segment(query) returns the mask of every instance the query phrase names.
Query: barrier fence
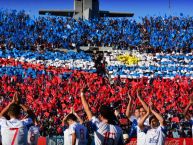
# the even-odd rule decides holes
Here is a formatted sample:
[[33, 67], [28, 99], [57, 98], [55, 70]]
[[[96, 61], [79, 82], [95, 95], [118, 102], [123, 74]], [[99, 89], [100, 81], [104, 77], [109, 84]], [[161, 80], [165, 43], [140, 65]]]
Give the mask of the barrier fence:
[[[63, 136], [57, 136], [55, 137], [40, 137], [38, 141], [38, 145], [63, 145], [64, 143]], [[175, 139], [177, 138], [167, 138], [166, 143], [165, 141], [165, 145], [193, 145], [193, 138], [181, 138]], [[132, 139], [127, 145], [135, 145], [137, 144], [137, 140], [136, 139]]]

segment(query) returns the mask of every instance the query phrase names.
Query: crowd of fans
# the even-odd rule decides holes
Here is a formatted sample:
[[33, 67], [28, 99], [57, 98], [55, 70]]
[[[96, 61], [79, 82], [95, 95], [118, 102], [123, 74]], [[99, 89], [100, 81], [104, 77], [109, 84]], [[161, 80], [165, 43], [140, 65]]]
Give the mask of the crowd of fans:
[[[148, 103], [152, 103], [157, 111], [161, 113], [167, 125], [167, 137], [192, 137], [191, 124], [182, 113], [188, 104], [193, 91], [192, 68], [192, 57], [190, 52], [193, 47], [192, 42], [192, 30], [193, 21], [192, 17], [159, 17], [143, 18], [141, 23], [127, 19], [117, 19], [83, 20], [75, 20], [71, 18], [52, 17], [46, 16], [44, 17], [32, 18], [24, 12], [8, 11], [0, 10], [0, 61], [0, 110], [6, 107], [16, 92], [21, 98], [21, 102], [23, 102], [33, 110], [37, 118], [40, 129], [40, 134], [44, 136], [63, 135], [62, 119], [70, 112], [70, 108], [74, 108], [75, 112], [83, 119], [86, 126], [90, 128], [87, 118], [82, 106], [80, 92], [84, 85], [85, 96], [90, 106], [92, 113], [97, 116], [99, 115], [99, 109], [101, 105], [109, 105], [116, 113], [119, 120], [119, 124], [123, 129], [125, 133], [129, 133], [131, 129], [132, 124], [125, 114], [129, 99], [128, 94], [135, 100], [134, 109], [141, 105], [137, 95], [137, 90], [141, 92], [141, 97]], [[78, 53], [74, 52], [63, 53], [59, 52], [53, 52], [54, 48], [72, 48], [83, 45], [104, 46], [111, 46], [117, 49], [128, 49], [128, 47], [140, 50], [146, 50], [146, 54], [135, 53], [131, 55], [140, 59], [130, 66], [124, 64], [120, 62], [114, 57], [121, 54], [119, 53], [106, 54], [95, 62], [91, 56], [83, 52]], [[167, 55], [158, 51], [173, 51], [173, 54]], [[97, 73], [99, 68], [104, 69], [104, 75]], [[193, 108], [190, 106], [191, 114]], [[103, 65], [106, 61], [107, 65]], [[97, 61], [101, 62], [97, 64]]]
[[187, 130], [191, 128], [189, 124], [182, 115], [183, 110], [188, 103], [188, 98], [192, 91], [192, 79], [177, 77], [174, 79], [163, 79], [159, 78], [152, 80], [145, 78], [132, 80], [128, 79], [120, 80], [122, 79], [115, 79], [113, 83], [110, 83], [108, 78], [99, 77], [95, 74], [74, 71], [68, 79], [62, 79], [56, 76], [43, 75], [39, 76], [35, 79], [29, 77], [21, 80], [18, 80], [17, 76], [9, 76], [5, 75], [1, 77], [1, 108], [3, 108], [11, 98], [15, 92], [18, 92], [20, 96], [22, 96], [23, 101], [34, 110], [39, 122], [42, 136], [51, 135], [61, 135], [62, 133], [61, 119], [63, 115], [69, 113], [69, 108], [74, 107], [75, 111], [80, 114], [81, 117], [85, 119], [84, 110], [83, 112], [79, 94], [81, 87], [87, 85], [87, 91], [85, 95], [88, 99], [92, 111], [97, 114], [97, 108], [99, 108], [101, 104], [106, 104], [110, 105], [124, 114], [126, 110], [128, 99], [128, 91], [130, 92], [132, 97], [137, 100], [135, 106], [139, 106], [139, 102], [136, 98], [136, 89], [142, 89], [142, 97], [148, 102], [152, 102], [163, 115], [168, 125], [168, 136], [173, 137], [172, 131], [177, 131], [181, 136], [179, 137], [190, 137], [192, 133]]
[[[170, 54], [166, 53], [148, 53], [136, 52], [137, 51], [128, 53], [122, 52], [111, 52], [110, 54], [106, 53], [105, 54], [104, 56], [106, 60], [107, 64], [107, 69], [110, 75], [114, 77], [116, 77], [120, 75], [123, 77], [128, 78], [138, 78], [144, 76], [150, 78], [160, 77], [169, 78], [173, 78], [178, 75], [179, 76], [184, 76], [193, 78], [193, 67], [192, 69], [193, 60], [192, 53], [185, 53], [187, 54], [181, 53], [174, 53]], [[119, 57], [122, 57], [122, 61], [119, 60]]]
[[128, 48], [151, 51], [190, 51], [193, 47], [192, 43], [193, 21], [193, 17], [183, 17], [185, 16], [177, 17], [145, 17], [140, 20], [143, 22], [136, 22], [135, 20], [127, 19], [111, 19], [105, 18], [89, 20], [76, 20], [72, 18], [56, 17], [47, 16], [43, 17], [34, 18], [27, 14], [23, 11], [16, 11], [0, 10], [0, 44], [1, 48], [9, 48], [26, 49], [31, 50], [45, 48], [53, 50], [53, 48], [73, 48], [81, 46], [110, 46], [116, 49], [121, 49], [128, 50]]

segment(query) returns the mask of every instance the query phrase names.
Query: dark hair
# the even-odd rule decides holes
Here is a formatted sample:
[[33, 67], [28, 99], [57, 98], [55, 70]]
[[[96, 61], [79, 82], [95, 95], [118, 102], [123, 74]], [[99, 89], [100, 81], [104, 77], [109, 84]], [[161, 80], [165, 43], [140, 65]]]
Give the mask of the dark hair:
[[145, 108], [142, 106], [138, 106], [138, 109], [144, 108], [143, 109]]
[[11, 104], [8, 110], [9, 117], [11, 114], [11, 116], [18, 117], [20, 115], [21, 107], [19, 105], [15, 104]]
[[77, 121], [77, 117], [73, 114], [72, 113], [68, 115], [66, 119], [66, 121], [72, 120], [73, 121]]
[[135, 110], [141, 110], [139, 109], [143, 107], [141, 106], [137, 106]]
[[101, 116], [106, 119], [107, 119], [109, 124], [111, 124], [115, 125], [117, 120], [116, 116], [114, 115], [114, 111], [111, 107], [103, 105], [104, 106], [101, 106], [99, 111]]
[[150, 115], [149, 122], [150, 124], [152, 120], [155, 119], [158, 121], [159, 120], [155, 117], [157, 116], [152, 115], [151, 117]]

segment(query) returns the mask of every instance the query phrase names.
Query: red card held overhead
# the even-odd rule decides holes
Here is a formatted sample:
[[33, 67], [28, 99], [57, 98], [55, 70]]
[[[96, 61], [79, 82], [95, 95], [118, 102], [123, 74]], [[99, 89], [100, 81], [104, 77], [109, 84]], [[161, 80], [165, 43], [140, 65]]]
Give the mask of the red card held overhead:
[[50, 114], [47, 112], [46, 112], [43, 114], [47, 117], [49, 117]]
[[179, 123], [180, 121], [178, 117], [174, 117], [174, 119], [173, 117], [171, 121], [174, 122]]

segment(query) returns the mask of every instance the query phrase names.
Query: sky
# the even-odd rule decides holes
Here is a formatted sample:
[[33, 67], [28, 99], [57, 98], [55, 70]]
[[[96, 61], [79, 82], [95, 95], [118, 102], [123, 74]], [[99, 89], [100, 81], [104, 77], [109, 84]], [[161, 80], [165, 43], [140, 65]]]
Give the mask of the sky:
[[[179, 16], [182, 12], [185, 16], [190, 15], [188, 16], [193, 16], [193, 0], [105, 0], [100, 0], [100, 8], [101, 10], [105, 10], [125, 12], [130, 12], [134, 13], [134, 18], [137, 18], [145, 16], [150, 16], [159, 15], [164, 16], [165, 14], [168, 15], [174, 15]], [[38, 10], [43, 9], [62, 10], [66, 10], [73, 9], [73, 0], [0, 0], [0, 8], [7, 9], [9, 9], [24, 10], [32, 15], [38, 15]], [[169, 1], [170, 1], [170, 7], [169, 5]]]

